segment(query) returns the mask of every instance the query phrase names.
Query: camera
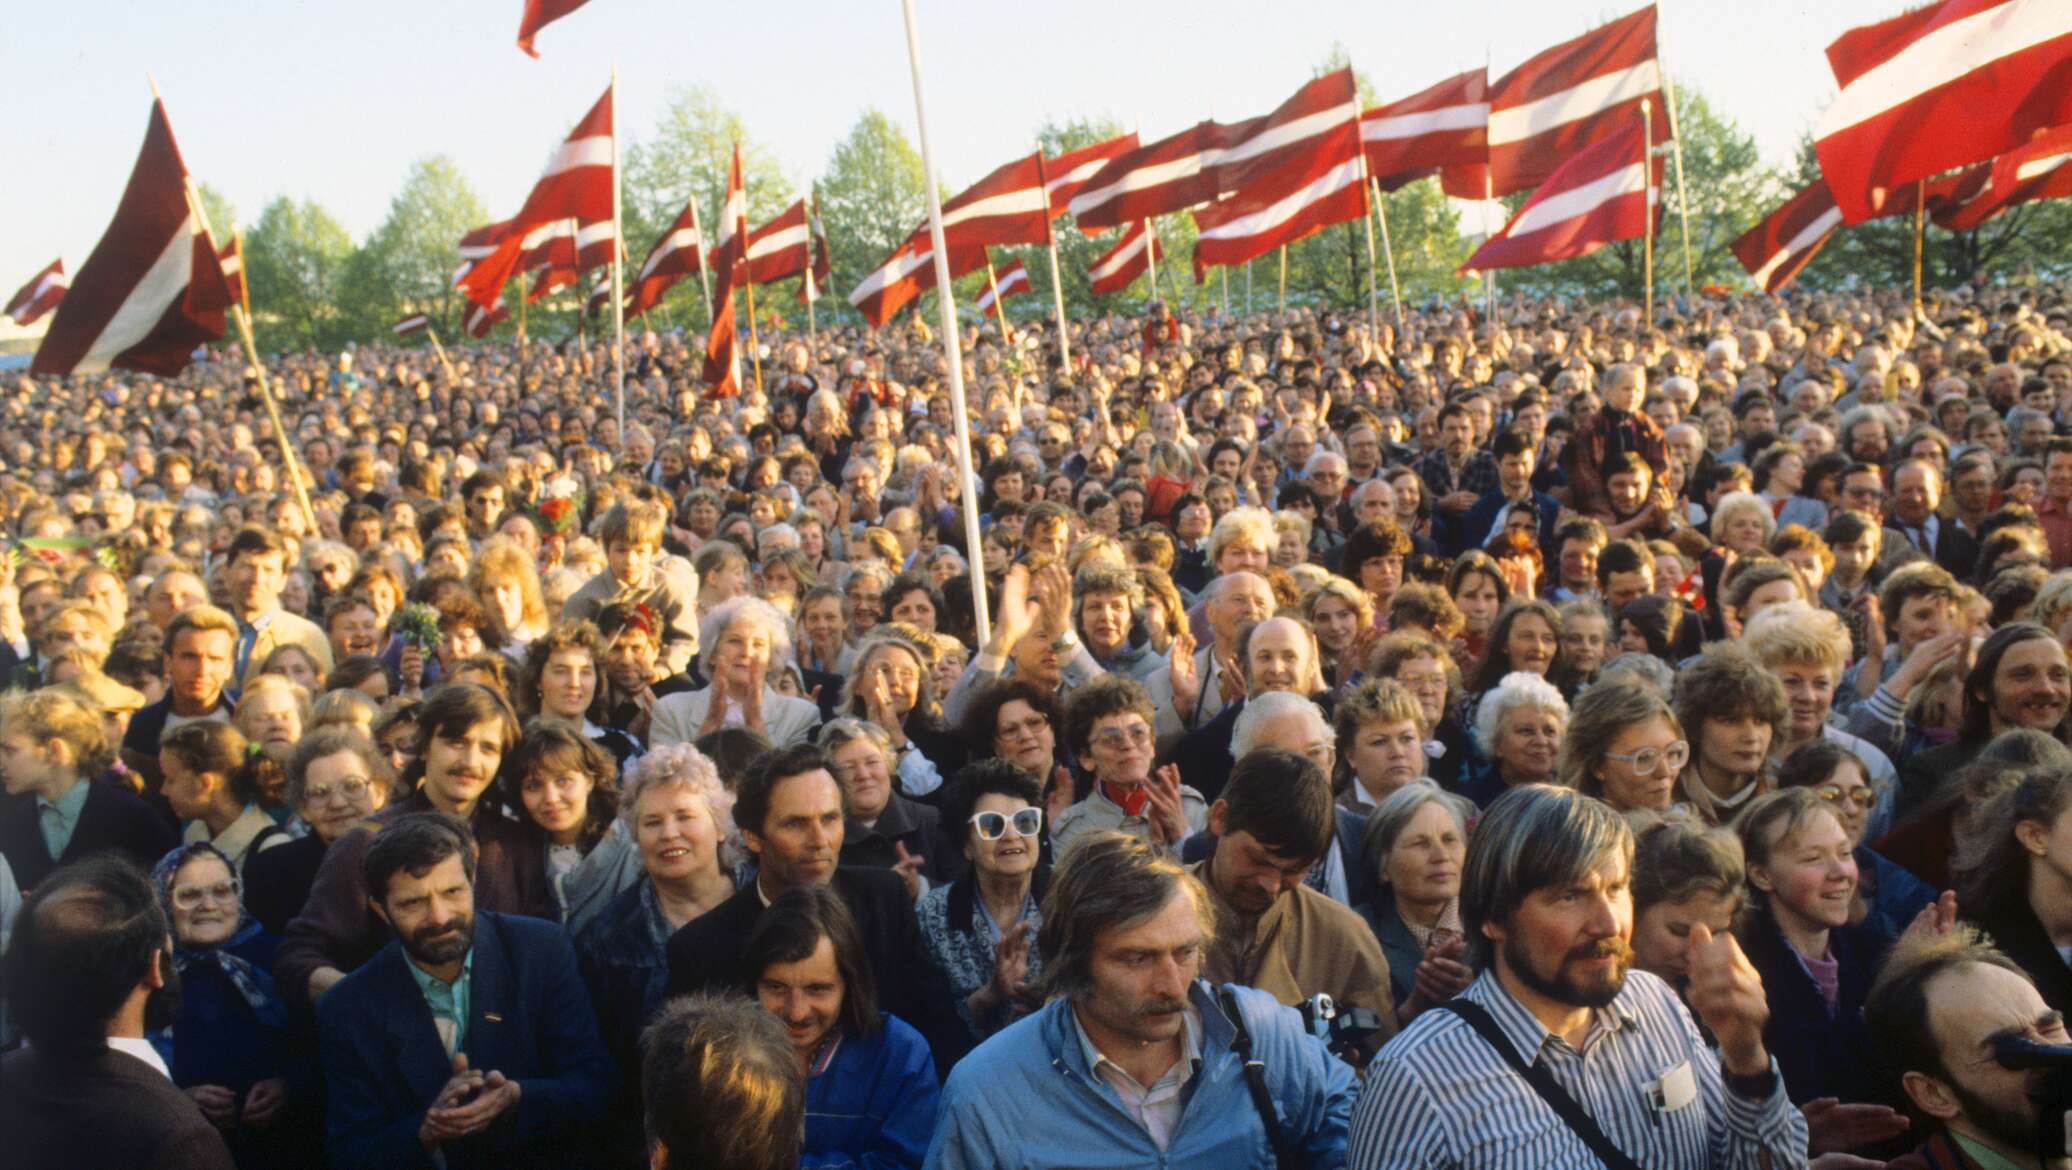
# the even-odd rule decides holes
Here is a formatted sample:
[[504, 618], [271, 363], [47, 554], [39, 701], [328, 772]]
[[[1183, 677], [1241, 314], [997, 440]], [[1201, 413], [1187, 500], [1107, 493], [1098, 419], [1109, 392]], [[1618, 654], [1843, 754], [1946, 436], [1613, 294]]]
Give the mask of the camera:
[[1365, 1047], [1384, 1027], [1379, 1013], [1369, 1009], [1341, 1007], [1327, 994], [1318, 994], [1296, 1005], [1306, 1031], [1324, 1042], [1329, 1051], [1357, 1066], [1365, 1063]]
[[2038, 1111], [2035, 1153], [2046, 1158], [2061, 1158], [2072, 1152], [2072, 1045], [2045, 1044], [2021, 1036], [2003, 1035], [1993, 1041], [1994, 1059], [2004, 1068], [2019, 1071], [2038, 1069], [2047, 1071], [2041, 1083], [2029, 1094]]

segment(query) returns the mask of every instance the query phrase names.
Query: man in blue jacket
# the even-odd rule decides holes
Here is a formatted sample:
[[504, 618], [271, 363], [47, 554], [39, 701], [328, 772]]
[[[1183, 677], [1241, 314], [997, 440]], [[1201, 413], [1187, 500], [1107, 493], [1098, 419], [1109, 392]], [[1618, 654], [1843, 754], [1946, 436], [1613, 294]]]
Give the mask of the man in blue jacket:
[[[1273, 1170], [1278, 1146], [1294, 1164], [1322, 1169], [1344, 1165], [1354, 1082], [1351, 1069], [1305, 1032], [1295, 1011], [1250, 988], [1213, 988], [1197, 976], [1214, 921], [1201, 884], [1161, 850], [1117, 832], [1088, 835], [1069, 852], [1046, 900], [1039, 942], [1049, 1003], [996, 1035], [955, 1066], [944, 1091], [942, 1113], [925, 1165], [932, 1168], [1208, 1166]], [[1271, 1129], [1247, 1085], [1242, 1048], [1264, 1066], [1265, 1090], [1278, 1117]]]
[[318, 1005], [320, 1048], [328, 1092], [327, 1145], [333, 1170], [440, 1168], [444, 1170], [574, 1167], [591, 1165], [594, 1151], [584, 1151], [612, 1093], [614, 1072], [566, 936], [555, 923], [473, 909], [474, 841], [464, 821], [437, 812], [406, 815], [383, 827], [367, 850], [361, 866], [372, 905], [397, 936], [371, 960], [338, 983]]

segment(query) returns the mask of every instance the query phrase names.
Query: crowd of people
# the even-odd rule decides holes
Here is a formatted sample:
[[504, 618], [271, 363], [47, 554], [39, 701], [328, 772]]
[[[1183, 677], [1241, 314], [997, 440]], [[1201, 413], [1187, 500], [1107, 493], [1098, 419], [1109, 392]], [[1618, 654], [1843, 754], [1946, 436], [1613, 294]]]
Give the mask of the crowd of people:
[[2072, 666], [2072, 289], [2030, 281], [1932, 294], [1719, 295], [1642, 314], [1619, 303], [1430, 304], [1399, 322], [1325, 310], [1071, 320], [1068, 362], [1044, 328], [964, 327], [970, 481], [958, 451], [945, 348], [920, 319], [883, 331], [772, 332], [741, 395], [704, 393], [699, 338], [647, 333], [628, 343], [624, 420], [614, 410], [609, 348], [590, 340], [268, 355], [285, 448], [243, 355], [211, 352], [180, 375], [20, 379], [0, 413], [0, 932], [6, 935], [0, 1131], [22, 1167], [1242, 1167], [2064, 1167], [2072, 1089]]

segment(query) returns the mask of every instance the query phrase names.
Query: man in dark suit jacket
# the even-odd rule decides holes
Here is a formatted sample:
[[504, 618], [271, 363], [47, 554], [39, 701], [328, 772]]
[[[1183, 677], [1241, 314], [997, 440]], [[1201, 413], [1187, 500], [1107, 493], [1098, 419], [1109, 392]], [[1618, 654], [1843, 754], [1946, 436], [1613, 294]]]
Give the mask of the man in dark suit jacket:
[[6, 1165], [34, 1170], [233, 1170], [224, 1140], [193, 1100], [171, 1082], [164, 1063], [143, 1037], [147, 1003], [165, 994], [171, 974], [170, 929], [153, 885], [138, 868], [105, 855], [67, 866], [28, 897], [6, 957], [5, 981], [29, 1045], [0, 1059], [0, 1135], [4, 1135]]
[[327, 1145], [333, 1170], [442, 1165], [444, 1169], [590, 1166], [586, 1143], [612, 1095], [615, 1075], [566, 935], [557, 924], [473, 909], [473, 838], [461, 821], [440, 812], [397, 819], [377, 835], [361, 862], [371, 899], [397, 938], [323, 997], [318, 1013], [320, 1049], [328, 1092]]
[[1911, 458], [1899, 462], [1891, 472], [1891, 527], [1898, 529], [1907, 541], [1961, 581], [1970, 581], [1976, 571], [1979, 548], [1977, 539], [1951, 518], [1938, 515], [1943, 485], [1941, 469], [1925, 459]]
[[147, 803], [113, 780], [80, 778], [76, 783], [86, 788], [85, 801], [71, 835], [59, 857], [52, 857], [41, 826], [42, 814], [36, 794], [25, 792], [0, 801], [0, 855], [4, 855], [20, 888], [33, 889], [58, 867], [99, 852], [114, 852], [143, 867], [153, 864], [180, 841], [174, 826]]

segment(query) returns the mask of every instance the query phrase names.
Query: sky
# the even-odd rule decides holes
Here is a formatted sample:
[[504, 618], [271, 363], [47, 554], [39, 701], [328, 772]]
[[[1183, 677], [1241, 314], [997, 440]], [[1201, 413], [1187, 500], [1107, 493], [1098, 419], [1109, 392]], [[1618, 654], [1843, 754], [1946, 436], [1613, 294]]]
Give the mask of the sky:
[[[634, 141], [650, 134], [672, 89], [707, 85], [774, 151], [797, 187], [811, 181], [866, 107], [888, 113], [918, 145], [912, 84], [898, 0], [801, 0], [723, 5], [696, 0], [597, 0], [540, 33], [538, 62], [513, 45], [522, 0], [202, 0], [73, 0], [16, 7], [0, 37], [0, 83], [12, 115], [0, 123], [0, 153], [13, 175], [0, 189], [0, 297], [59, 256], [76, 272], [111, 217], [144, 132], [155, 75], [190, 172], [228, 197], [247, 226], [276, 195], [319, 201], [358, 239], [375, 229], [415, 159], [450, 154], [494, 216], [513, 212], [550, 151], [619, 70], [621, 132]], [[1487, 61], [1495, 77], [1536, 51], [1632, 10], [1632, 4], [1566, 0], [1045, 0], [916, 0], [936, 173], [966, 183], [1027, 148], [1045, 119], [1108, 115], [1154, 139], [1206, 117], [1234, 120], [1270, 111], [1339, 43], [1386, 101]], [[1754, 135], [1765, 163], [1784, 163], [1835, 91], [1822, 49], [1843, 30], [1899, 12], [1907, 0], [1662, 0], [1659, 50], [1669, 71]]]

